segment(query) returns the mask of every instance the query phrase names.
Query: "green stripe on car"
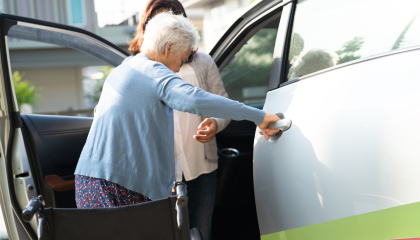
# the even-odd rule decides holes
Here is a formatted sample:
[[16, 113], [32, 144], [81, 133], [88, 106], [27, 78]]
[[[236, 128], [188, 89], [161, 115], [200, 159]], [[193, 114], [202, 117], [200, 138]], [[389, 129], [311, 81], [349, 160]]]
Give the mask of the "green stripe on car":
[[410, 238], [420, 237], [420, 202], [414, 203], [386, 209], [335, 220], [331, 221], [299, 228], [292, 229], [275, 233], [264, 235], [260, 238], [263, 240], [347, 240], [384, 240]]

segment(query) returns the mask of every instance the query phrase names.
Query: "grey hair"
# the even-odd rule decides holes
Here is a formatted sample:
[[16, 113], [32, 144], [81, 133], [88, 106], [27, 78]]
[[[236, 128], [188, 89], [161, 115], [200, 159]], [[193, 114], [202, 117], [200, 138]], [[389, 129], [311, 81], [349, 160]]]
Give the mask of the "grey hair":
[[168, 43], [173, 42], [174, 44], [171, 49], [176, 56], [189, 49], [193, 50], [197, 49], [197, 45], [200, 38], [196, 28], [190, 20], [181, 15], [175, 15], [171, 12], [162, 12], [153, 17], [148, 23], [146, 27], [141, 48], [141, 52], [150, 51], [157, 53], [164, 53]]

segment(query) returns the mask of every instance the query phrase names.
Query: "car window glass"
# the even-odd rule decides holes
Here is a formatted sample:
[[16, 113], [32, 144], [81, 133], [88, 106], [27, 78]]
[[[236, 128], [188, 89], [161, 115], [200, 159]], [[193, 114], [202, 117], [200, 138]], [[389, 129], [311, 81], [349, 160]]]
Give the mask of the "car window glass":
[[4, 240], [9, 239], [8, 236], [4, 220], [1, 208], [0, 209], [0, 240]]
[[[92, 117], [94, 108], [99, 100], [103, 84], [106, 78], [113, 68], [105, 62], [89, 54], [66, 47], [59, 46], [48, 43], [8, 37], [9, 54], [15, 93], [19, 107], [20, 113], [28, 113], [52, 115], [60, 115], [86, 117]], [[31, 50], [24, 49], [31, 48]]]
[[[248, 105], [253, 105], [257, 106], [264, 103], [266, 94], [267, 93], [273, 55], [276, 36], [277, 36], [277, 28], [274, 23], [274, 26], [263, 28], [250, 38], [234, 56], [223, 70], [221, 73], [223, 82], [226, 90], [230, 98], [244, 103]], [[277, 27], [278, 25], [279, 19], [277, 19]]]
[[78, 50], [91, 55], [113, 66], [118, 66], [126, 57], [126, 55], [108, 46], [97, 39], [91, 38], [84, 34], [60, 29], [46, 27], [34, 24], [24, 23], [19, 23], [19, 25], [15, 25], [10, 28], [8, 32], [8, 36], [20, 39], [24, 39], [53, 44]]
[[390, 51], [398, 49], [420, 45], [420, 0], [401, 0], [396, 5], [394, 1], [386, 0], [358, 0], [348, 1], [326, 0], [300, 0], [296, 8], [288, 59], [289, 63], [287, 76], [288, 80], [299, 77], [330, 67], [350, 61]]

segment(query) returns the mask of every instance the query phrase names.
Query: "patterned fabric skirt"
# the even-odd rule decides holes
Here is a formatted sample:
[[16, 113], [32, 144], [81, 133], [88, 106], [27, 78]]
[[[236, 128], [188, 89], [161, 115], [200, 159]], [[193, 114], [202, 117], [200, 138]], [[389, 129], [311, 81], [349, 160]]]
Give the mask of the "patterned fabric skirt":
[[80, 175], [75, 175], [75, 191], [77, 208], [93, 208], [112, 207], [136, 204], [145, 202], [152, 201], [152, 200], [141, 194], [134, 191], [130, 190], [115, 183], [102, 179], [84, 176]]

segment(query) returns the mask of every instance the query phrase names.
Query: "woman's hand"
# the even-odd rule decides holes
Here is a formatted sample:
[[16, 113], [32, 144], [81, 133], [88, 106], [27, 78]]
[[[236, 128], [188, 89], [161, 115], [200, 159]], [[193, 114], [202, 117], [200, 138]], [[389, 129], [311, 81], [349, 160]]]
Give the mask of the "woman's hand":
[[202, 143], [205, 143], [211, 140], [215, 137], [216, 134], [218, 129], [218, 125], [216, 120], [211, 118], [206, 118], [198, 127], [199, 131], [197, 131], [197, 135], [192, 136], [198, 141]]
[[262, 124], [258, 125], [258, 126], [261, 130], [263, 133], [266, 140], [270, 139], [269, 138], [269, 136], [273, 135], [279, 132], [279, 129], [269, 129], [268, 126], [270, 122], [275, 122], [281, 119], [276, 115], [268, 113], [265, 113], [264, 120]]

